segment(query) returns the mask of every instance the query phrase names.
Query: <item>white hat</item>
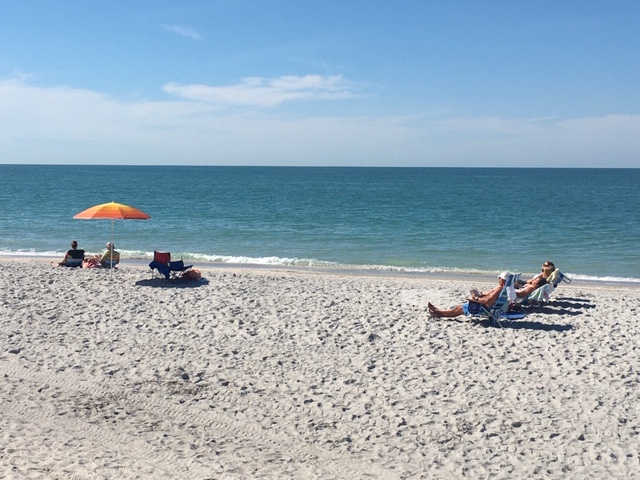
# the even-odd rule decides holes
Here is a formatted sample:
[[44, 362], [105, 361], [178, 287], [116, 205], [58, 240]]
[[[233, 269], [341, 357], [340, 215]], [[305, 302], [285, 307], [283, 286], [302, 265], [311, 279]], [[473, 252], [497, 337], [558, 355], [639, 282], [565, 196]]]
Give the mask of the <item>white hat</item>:
[[509, 271], [504, 271], [497, 277], [504, 280], [507, 280], [510, 275], [511, 275]]

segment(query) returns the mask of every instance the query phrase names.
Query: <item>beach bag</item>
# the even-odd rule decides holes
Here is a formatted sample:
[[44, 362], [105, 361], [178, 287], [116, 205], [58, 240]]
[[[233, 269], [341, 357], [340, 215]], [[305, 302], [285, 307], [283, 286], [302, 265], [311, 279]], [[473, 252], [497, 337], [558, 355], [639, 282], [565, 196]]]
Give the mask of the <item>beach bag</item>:
[[89, 257], [84, 259], [83, 264], [83, 268], [99, 268], [102, 266], [101, 265], [98, 258], [94, 257]]
[[200, 270], [192, 268], [186, 272], [185, 271], [185, 276], [190, 279], [193, 280], [197, 280], [201, 279], [201, 274]]

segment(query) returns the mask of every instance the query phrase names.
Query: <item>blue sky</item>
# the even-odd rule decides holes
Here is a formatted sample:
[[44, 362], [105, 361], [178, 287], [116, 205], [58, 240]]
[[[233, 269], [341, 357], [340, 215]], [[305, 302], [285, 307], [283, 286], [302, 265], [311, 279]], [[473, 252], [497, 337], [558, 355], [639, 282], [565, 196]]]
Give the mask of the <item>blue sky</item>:
[[254, 0], [62, 2], [0, 0], [0, 163], [262, 165], [639, 167], [640, 157], [640, 1], [610, 1], [354, 1]]

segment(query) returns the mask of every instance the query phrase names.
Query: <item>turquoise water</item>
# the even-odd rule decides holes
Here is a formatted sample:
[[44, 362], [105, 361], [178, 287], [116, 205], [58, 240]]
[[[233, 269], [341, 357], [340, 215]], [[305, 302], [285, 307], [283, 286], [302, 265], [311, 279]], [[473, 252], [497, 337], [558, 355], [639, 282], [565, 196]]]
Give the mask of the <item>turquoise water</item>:
[[534, 273], [545, 259], [553, 260], [564, 272], [579, 278], [640, 280], [640, 199], [636, 192], [640, 179], [640, 169], [486, 169], [408, 168], [203, 167], [118, 166], [46, 166], [0, 165], [0, 255], [62, 255], [73, 238], [87, 251], [98, 252], [111, 237], [111, 222], [74, 220], [72, 216], [90, 206], [111, 201], [132, 205], [152, 215], [149, 221], [116, 221], [114, 226], [115, 244], [126, 258], [150, 258], [154, 249], [170, 251], [186, 260], [237, 263], [301, 265], [417, 271], [493, 272], [504, 269]]

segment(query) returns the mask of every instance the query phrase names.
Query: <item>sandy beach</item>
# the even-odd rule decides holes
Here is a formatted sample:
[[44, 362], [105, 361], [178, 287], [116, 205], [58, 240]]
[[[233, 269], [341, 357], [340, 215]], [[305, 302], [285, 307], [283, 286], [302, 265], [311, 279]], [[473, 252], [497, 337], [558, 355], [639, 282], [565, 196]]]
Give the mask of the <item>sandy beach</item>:
[[608, 286], [575, 282], [559, 287], [550, 305], [531, 310], [526, 318], [496, 329], [481, 321], [430, 319], [426, 312], [427, 301], [445, 307], [461, 303], [472, 287], [485, 288], [494, 284], [492, 279], [340, 274], [289, 269], [213, 268], [198, 265], [204, 276], [202, 281], [185, 283], [153, 279], [147, 266], [124, 263], [112, 276], [105, 270], [52, 268], [47, 260], [0, 258], [0, 479], [247, 479], [586, 478], [640, 478], [640, 288], [626, 285]]

